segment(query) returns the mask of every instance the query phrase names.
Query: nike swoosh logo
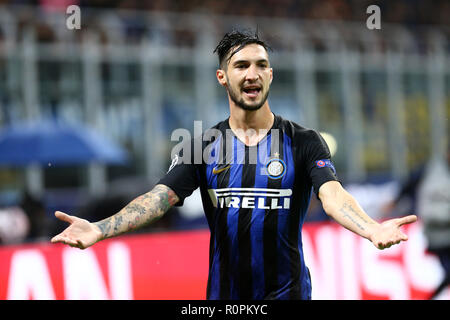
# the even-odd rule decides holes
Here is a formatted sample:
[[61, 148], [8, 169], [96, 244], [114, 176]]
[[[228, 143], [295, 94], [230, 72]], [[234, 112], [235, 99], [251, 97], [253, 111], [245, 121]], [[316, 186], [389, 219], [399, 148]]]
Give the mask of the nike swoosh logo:
[[227, 166], [219, 169], [213, 168], [212, 173], [216, 175], [228, 169], [229, 167], [230, 169], [230, 165]]

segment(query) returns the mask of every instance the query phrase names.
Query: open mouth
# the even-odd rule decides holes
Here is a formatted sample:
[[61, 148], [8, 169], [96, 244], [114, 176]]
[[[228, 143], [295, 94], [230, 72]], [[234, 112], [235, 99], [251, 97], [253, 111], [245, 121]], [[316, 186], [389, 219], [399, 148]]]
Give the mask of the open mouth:
[[244, 86], [243, 91], [248, 97], [253, 98], [257, 97], [261, 90], [261, 87], [245, 87]]

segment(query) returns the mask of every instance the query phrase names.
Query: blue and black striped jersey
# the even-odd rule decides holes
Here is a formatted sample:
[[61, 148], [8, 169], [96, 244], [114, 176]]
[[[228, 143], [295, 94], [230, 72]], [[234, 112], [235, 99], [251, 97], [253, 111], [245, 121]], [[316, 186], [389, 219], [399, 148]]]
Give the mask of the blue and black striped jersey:
[[[311, 299], [311, 282], [308, 269], [304, 262], [301, 237], [301, 229], [313, 190], [317, 193], [321, 185], [328, 181], [337, 181], [336, 173], [330, 159], [330, 153], [324, 140], [316, 131], [307, 129], [276, 115], [272, 128], [256, 146], [247, 146], [231, 131], [228, 119], [219, 123], [207, 134], [191, 140], [180, 153], [175, 155], [170, 170], [159, 182], [171, 188], [181, 200], [177, 205], [182, 205], [185, 198], [199, 186], [205, 213], [211, 233], [207, 293], [207, 299]], [[202, 152], [201, 157], [195, 157], [194, 152]]]

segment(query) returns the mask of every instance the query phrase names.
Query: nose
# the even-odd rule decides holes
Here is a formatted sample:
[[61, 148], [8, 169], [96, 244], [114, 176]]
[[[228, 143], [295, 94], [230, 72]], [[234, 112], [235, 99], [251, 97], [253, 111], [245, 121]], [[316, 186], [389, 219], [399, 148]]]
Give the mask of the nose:
[[259, 77], [256, 66], [252, 64], [252, 66], [251, 64], [247, 70], [246, 76], [246, 80], [253, 82], [257, 80], [258, 80]]

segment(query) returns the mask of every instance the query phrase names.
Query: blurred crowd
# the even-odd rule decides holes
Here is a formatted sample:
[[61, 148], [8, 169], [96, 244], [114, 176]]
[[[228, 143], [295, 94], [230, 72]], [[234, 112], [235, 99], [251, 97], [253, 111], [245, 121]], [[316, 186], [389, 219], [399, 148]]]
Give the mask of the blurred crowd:
[[[42, 13], [48, 13], [59, 12], [65, 14], [67, 7], [73, 4], [78, 5], [83, 13], [83, 26], [92, 26], [102, 29], [99, 25], [112, 22], [121, 25], [126, 34], [126, 41], [131, 41], [145, 34], [150, 34], [155, 31], [147, 29], [155, 27], [158, 33], [164, 28], [162, 38], [166, 41], [170, 41], [176, 45], [191, 45], [196, 41], [191, 28], [186, 28], [185, 21], [178, 21], [179, 26], [174, 26], [178, 23], [171, 20], [148, 24], [148, 20], [144, 22], [146, 13], [198, 13], [207, 15], [214, 14], [235, 17], [264, 17], [311, 21], [356, 21], [365, 23], [368, 17], [367, 6], [376, 5], [380, 7], [382, 22], [401, 24], [413, 29], [417, 27], [433, 25], [449, 26], [450, 2], [445, 0], [400, 0], [396, 1], [380, 0], [323, 0], [319, 1], [307, 0], [268, 0], [254, 1], [232, 0], [193, 0], [189, 1], [173, 0], [151, 0], [147, 1], [129, 0], [0, 0], [0, 7], [12, 9], [21, 26], [25, 24], [32, 23], [37, 26], [39, 42], [52, 42], [56, 36], [55, 32], [45, 18], [28, 13], [23, 14], [19, 8], [25, 6], [32, 6], [40, 9]], [[100, 20], [97, 14], [99, 10], [108, 10], [113, 13], [132, 11], [140, 14], [110, 16]], [[214, 21], [219, 30], [230, 28], [219, 21]], [[103, 29], [101, 40], [107, 41], [109, 31]], [[2, 35], [2, 30], [0, 25], [0, 40]], [[163, 24], [170, 24], [170, 29]]]
[[420, 0], [399, 0], [395, 1], [381, 0], [323, 0], [319, 1], [307, 0], [268, 0], [254, 1], [232, 0], [192, 0], [188, 1], [178, 0], [150, 0], [146, 1], [128, 0], [0, 0], [0, 5], [32, 4], [48, 9], [59, 8], [65, 8], [71, 4], [76, 4], [82, 7], [87, 7], [105, 9], [132, 9], [154, 11], [185, 12], [194, 12], [199, 11], [222, 15], [236, 15], [282, 17], [292, 18], [311, 19], [354, 20], [360, 21], [366, 19], [366, 8], [370, 5], [379, 5], [383, 14], [383, 20], [387, 22], [407, 24], [449, 24], [450, 6], [449, 1], [441, 0], [424, 1]]

